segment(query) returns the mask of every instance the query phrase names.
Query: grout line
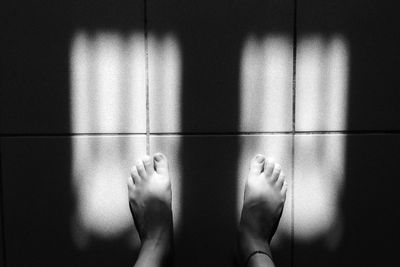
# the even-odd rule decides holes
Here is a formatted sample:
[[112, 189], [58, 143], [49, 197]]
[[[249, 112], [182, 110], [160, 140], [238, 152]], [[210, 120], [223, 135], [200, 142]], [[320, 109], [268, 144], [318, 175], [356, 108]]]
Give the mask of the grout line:
[[150, 126], [149, 105], [149, 69], [148, 48], [148, 35], [147, 14], [147, 0], [144, 0], [144, 33], [145, 41], [144, 39], [145, 51], [145, 73], [146, 77], [145, 81], [146, 85], [146, 154], [150, 156]]
[[43, 138], [62, 137], [60, 138], [69, 137], [85, 137], [94, 136], [92, 137], [101, 136], [105, 136], [103, 137], [110, 136], [134, 136], [138, 135], [138, 136], [147, 134], [144, 132], [142, 133], [43, 133], [23, 134], [14, 134], [16, 133], [8, 134], [0, 134], [1, 139], [2, 138], [25, 138], [34, 137]]
[[339, 134], [358, 135], [376, 135], [380, 134], [391, 135], [395, 135], [400, 134], [400, 130], [328, 130], [326, 131], [295, 131], [295, 134], [299, 135], [304, 134]]
[[179, 133], [175, 133], [171, 132], [173, 133], [151, 133], [151, 135], [156, 136], [247, 136], [268, 135], [278, 135], [291, 134], [291, 132], [203, 132], [199, 133], [195, 132], [191, 133], [192, 132], [184, 133], [185, 132]]
[[291, 135], [295, 136], [300, 135], [356, 135], [362, 136], [371, 135], [400, 135], [400, 131], [395, 130], [393, 131], [379, 130], [375, 131], [370, 131], [281, 131], [247, 132], [153, 132], [144, 132], [134, 133], [130, 132], [124, 133], [114, 133], [110, 132], [98, 133], [4, 133], [0, 134], [0, 138], [17, 138], [40, 137], [46, 138], [59, 137], [76, 137], [105, 136], [103, 137], [112, 136], [139, 136], [146, 135], [146, 137], [153, 136], [238, 136], [243, 135], [241, 136], [272, 135]]
[[292, 69], [293, 67], [292, 88], [292, 141], [292, 167], [291, 174], [292, 178], [291, 189], [291, 238], [290, 243], [291, 251], [290, 256], [291, 254], [291, 262], [290, 260], [291, 267], [294, 267], [294, 218], [295, 213], [294, 212], [295, 205], [294, 196], [294, 187], [295, 179], [294, 175], [295, 163], [295, 146], [296, 124], [296, 81], [297, 45], [297, 0], [293, 0], [293, 60], [293, 64]]
[[5, 225], [4, 198], [4, 188], [3, 179], [2, 158], [2, 143], [0, 139], [0, 221], [1, 227], [0, 232], [1, 230], [1, 244], [2, 248], [3, 260], [2, 258], [3, 266], [6, 267], [7, 265], [7, 260], [6, 247], [5, 234], [6, 234], [5, 229]]

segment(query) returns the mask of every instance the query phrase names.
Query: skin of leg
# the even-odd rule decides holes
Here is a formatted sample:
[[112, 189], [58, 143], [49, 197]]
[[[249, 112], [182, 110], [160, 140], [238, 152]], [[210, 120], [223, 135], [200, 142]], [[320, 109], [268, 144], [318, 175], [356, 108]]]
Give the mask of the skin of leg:
[[[280, 165], [275, 163], [272, 159], [267, 159], [262, 155], [257, 155], [251, 162], [249, 174], [245, 186], [244, 199], [241, 217], [238, 234], [238, 247], [239, 257], [244, 264], [253, 251], [263, 251], [271, 255], [270, 243], [279, 223], [286, 197], [287, 185]], [[263, 254], [255, 254], [250, 259], [247, 266], [257, 267], [260, 266], [275, 266], [271, 258]]]
[[172, 216], [171, 201], [172, 197], [171, 186], [171, 182], [169, 176], [167, 159], [162, 153], [157, 153], [152, 157], [146, 156], [141, 159], [132, 167], [131, 174], [128, 180], [128, 186], [129, 204], [133, 218], [141, 240], [141, 249], [137, 260], [134, 267], [152, 267], [165, 266], [169, 263], [172, 244]]

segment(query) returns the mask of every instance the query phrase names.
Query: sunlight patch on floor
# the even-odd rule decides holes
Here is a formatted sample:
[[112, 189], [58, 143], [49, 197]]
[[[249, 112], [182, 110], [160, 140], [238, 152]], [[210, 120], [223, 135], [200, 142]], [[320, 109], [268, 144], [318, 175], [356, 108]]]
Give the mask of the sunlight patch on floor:
[[[72, 39], [70, 59], [71, 79], [71, 118], [72, 132], [82, 134], [72, 138], [72, 182], [76, 198], [76, 211], [73, 217], [73, 235], [78, 247], [84, 248], [90, 243], [91, 237], [106, 239], [121, 238], [132, 232], [133, 223], [128, 204], [126, 180], [129, 176], [131, 165], [139, 158], [145, 155], [146, 111], [146, 57], [143, 33], [122, 34], [114, 32], [105, 32], [89, 33], [79, 30]], [[174, 36], [167, 35], [160, 39], [149, 37], [149, 46], [156, 55], [150, 62], [150, 91], [154, 100], [157, 104], [152, 106], [157, 117], [163, 121], [165, 125], [172, 125], [176, 128], [180, 127], [180, 81], [180, 62], [179, 49]], [[134, 232], [131, 239], [134, 246], [139, 241]], [[176, 191], [180, 186], [175, 182]]]

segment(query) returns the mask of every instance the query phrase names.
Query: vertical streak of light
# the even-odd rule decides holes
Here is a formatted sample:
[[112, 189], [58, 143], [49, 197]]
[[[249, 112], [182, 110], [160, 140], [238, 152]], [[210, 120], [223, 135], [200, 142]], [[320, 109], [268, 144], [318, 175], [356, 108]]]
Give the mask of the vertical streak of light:
[[279, 35], [270, 35], [264, 39], [262, 46], [262, 52], [264, 59], [262, 66], [262, 89], [264, 93], [264, 101], [262, 107], [263, 112], [262, 123], [263, 129], [271, 129], [281, 131], [290, 130], [291, 121], [292, 117], [289, 111], [292, 107], [290, 94], [292, 93], [291, 79], [292, 81], [291, 54], [292, 48], [290, 44], [290, 39], [285, 36]]
[[[342, 225], [341, 213], [339, 203], [343, 186], [345, 158], [346, 136], [342, 135], [330, 135], [328, 136], [297, 136], [296, 141], [296, 150], [299, 151], [296, 160], [296, 239], [306, 240], [325, 239], [328, 247], [333, 248], [340, 242]], [[324, 38], [318, 35], [305, 36], [299, 44], [298, 59], [298, 110], [297, 115], [298, 127], [302, 130], [312, 131], [319, 130], [341, 130], [346, 128], [348, 81], [348, 71], [349, 55], [348, 46], [345, 39], [340, 35]]]
[[259, 40], [254, 36], [250, 36], [246, 41], [242, 50], [241, 64], [240, 95], [240, 130], [245, 131], [256, 130], [258, 125], [262, 122], [262, 116], [257, 116], [257, 113], [263, 111], [262, 102], [264, 90], [260, 90], [261, 84], [261, 66], [263, 62], [263, 58], [261, 54], [261, 49], [259, 46]]
[[122, 71], [123, 50], [122, 41], [116, 33], [103, 33], [96, 36], [94, 50], [96, 51], [93, 61], [95, 65], [95, 75], [94, 79], [95, 83], [94, 91], [92, 85], [89, 85], [93, 90], [88, 90], [96, 96], [93, 102], [95, 106], [94, 114], [90, 114], [91, 116], [96, 117], [96, 129], [90, 129], [94, 132], [102, 133], [107, 132], [118, 132], [121, 128], [121, 122], [119, 118], [121, 117], [121, 101], [120, 97], [121, 91]]
[[322, 97], [324, 93], [324, 89], [322, 86], [326, 84], [323, 78], [324, 70], [329, 67], [324, 64], [325, 62], [324, 43], [322, 37], [318, 36], [310, 36], [302, 39], [298, 45], [297, 66], [297, 88], [300, 88], [301, 92], [296, 95], [296, 100], [299, 104], [296, 108], [296, 130], [314, 130], [321, 129], [324, 119], [321, 113], [323, 106], [326, 102], [322, 103]]
[[124, 115], [126, 119], [125, 124], [122, 129], [123, 132], [135, 132], [144, 133], [146, 130], [146, 95], [145, 82], [146, 78], [145, 67], [145, 55], [143, 50], [144, 46], [144, 38], [143, 33], [134, 33], [127, 39], [126, 44], [127, 50], [125, 59], [127, 68], [124, 72], [126, 73], [127, 85], [122, 96], [124, 103], [125, 111]]
[[88, 78], [90, 70], [89, 71], [90, 57], [89, 40], [86, 34], [82, 33], [77, 33], [72, 43], [71, 56], [71, 65], [70, 69], [71, 77], [71, 123], [73, 132], [78, 132], [87, 133], [94, 129], [90, 129], [91, 121], [88, 115], [90, 113], [89, 80]]
[[325, 126], [329, 129], [346, 129], [347, 123], [347, 108], [348, 90], [344, 90], [347, 88], [349, 70], [348, 69], [349, 64], [348, 59], [349, 59], [348, 46], [342, 35], [334, 35], [329, 41], [326, 48], [327, 59], [327, 66], [330, 66], [327, 70], [326, 94], [326, 99], [330, 99], [324, 103], [326, 108], [325, 119]]

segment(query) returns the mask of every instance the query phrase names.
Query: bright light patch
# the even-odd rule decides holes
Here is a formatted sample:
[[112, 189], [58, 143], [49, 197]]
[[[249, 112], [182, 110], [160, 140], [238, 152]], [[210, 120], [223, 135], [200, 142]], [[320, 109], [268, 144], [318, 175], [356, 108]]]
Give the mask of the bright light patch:
[[[146, 109], [146, 58], [143, 33], [135, 33], [125, 36], [118, 33], [106, 32], [89, 35], [84, 32], [77, 32], [73, 39], [71, 50], [71, 124], [73, 133], [139, 133], [144, 134], [139, 136], [81, 136], [72, 138], [72, 180], [76, 198], [76, 210], [73, 220], [73, 234], [78, 247], [83, 248], [89, 244], [91, 236], [107, 239], [130, 236], [134, 246], [138, 244], [138, 238], [132, 230], [132, 218], [128, 206], [127, 183], [131, 167], [135, 160], [145, 155]], [[179, 50], [176, 40], [173, 36], [167, 35], [159, 39], [149, 37], [150, 71], [150, 102], [155, 126], [161, 123], [161, 130], [168, 126], [179, 130], [180, 124], [180, 74], [181, 62]], [[178, 214], [179, 181], [175, 179], [173, 184], [174, 194], [174, 215]], [[167, 155], [180, 150], [178, 140], [174, 148], [168, 147], [164, 151]]]
[[92, 83], [92, 96], [95, 106], [93, 114], [95, 122], [94, 132], [114, 132], [119, 130], [122, 124], [120, 119], [121, 113], [121, 100], [123, 87], [122, 84], [122, 69], [124, 53], [123, 52], [122, 41], [116, 34], [105, 34], [97, 36], [94, 42], [94, 54], [92, 59], [94, 69]]
[[127, 180], [133, 160], [145, 154], [145, 137], [119, 137], [115, 136], [101, 137], [87, 137], [76, 137], [72, 139], [73, 155], [73, 186], [76, 196], [76, 202], [77, 206], [73, 224], [75, 241], [79, 247], [84, 248], [90, 241], [90, 236], [95, 236], [106, 239], [115, 238], [125, 233], [132, 235], [132, 220], [128, 206], [127, 197]]
[[140, 33], [135, 33], [125, 38], [115, 33], [99, 33], [93, 36], [79, 31], [74, 37], [71, 50], [71, 122], [73, 133], [103, 133], [136, 132], [145, 133], [146, 129], [145, 122], [146, 115], [145, 68], [144, 37]]
[[313, 136], [301, 135], [296, 137], [295, 176], [295, 235], [296, 239], [305, 240], [312, 240], [318, 238], [324, 238], [329, 246], [334, 247], [341, 238], [340, 231], [342, 224], [339, 203], [344, 183], [346, 137], [343, 135], [324, 135]]
[[278, 35], [272, 35], [264, 38], [258, 38], [251, 36], [246, 40], [243, 48], [241, 61], [240, 108], [240, 131], [290, 131], [292, 126], [292, 49], [291, 40], [289, 37]]
[[301, 131], [346, 130], [347, 122], [347, 106], [348, 68], [349, 52], [347, 43], [342, 36], [338, 35], [330, 38], [325, 38], [318, 36], [309, 36], [299, 40], [297, 61], [296, 104], [296, 130]]
[[[277, 242], [281, 234], [290, 235], [292, 218], [295, 224], [295, 239], [310, 240], [324, 237], [332, 248], [340, 239], [340, 231], [342, 224], [339, 207], [340, 195], [342, 191], [345, 166], [345, 135], [325, 136], [305, 135], [295, 137], [295, 177], [294, 192], [289, 191], [287, 200], [277, 235]], [[296, 131], [307, 131], [339, 130], [346, 129], [347, 117], [347, 107], [349, 51], [347, 43], [341, 34], [326, 38], [316, 35], [299, 39], [297, 50], [296, 99]], [[244, 43], [241, 65], [241, 86], [240, 127], [241, 131], [292, 131], [292, 52], [291, 39], [280, 36], [268, 36], [262, 39], [251, 36]], [[238, 183], [238, 210], [240, 211], [244, 189], [243, 178], [247, 176], [248, 162], [257, 152], [274, 157], [277, 162], [291, 162], [291, 141], [278, 135], [252, 136], [253, 141], [248, 140], [241, 143], [241, 152], [239, 168], [240, 179]], [[291, 188], [290, 166], [286, 165], [282, 167], [286, 172], [290, 190]], [[294, 219], [291, 216], [291, 194], [294, 193]]]
[[[339, 203], [344, 181], [346, 136], [341, 134], [331, 135], [300, 135], [295, 138], [295, 215], [294, 219], [295, 225], [295, 238], [308, 241], [319, 238], [324, 238], [329, 246], [334, 247], [340, 240], [340, 231], [342, 224]], [[342, 36], [338, 35], [328, 38], [317, 36], [310, 36], [299, 39], [297, 60], [296, 129], [302, 131], [346, 130], [347, 120], [347, 106], [349, 55], [348, 45]]]

